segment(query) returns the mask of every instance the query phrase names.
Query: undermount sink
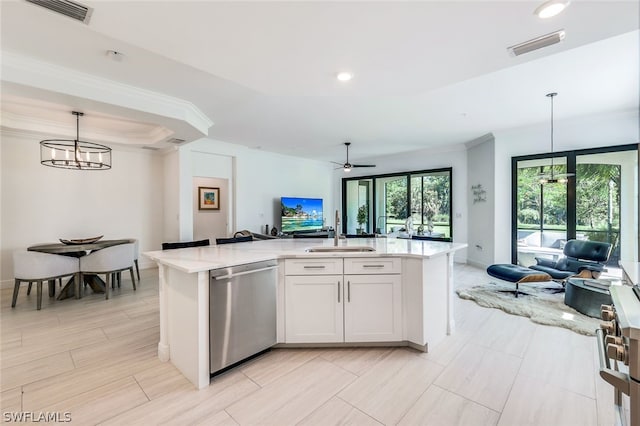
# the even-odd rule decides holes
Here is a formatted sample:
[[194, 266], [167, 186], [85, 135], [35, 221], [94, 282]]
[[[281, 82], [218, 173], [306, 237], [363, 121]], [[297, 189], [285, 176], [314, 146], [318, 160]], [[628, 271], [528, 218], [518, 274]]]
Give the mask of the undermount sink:
[[317, 247], [313, 247], [306, 249], [306, 252], [374, 252], [375, 248], [367, 246], [341, 246], [337, 247], [333, 246], [321, 246]]

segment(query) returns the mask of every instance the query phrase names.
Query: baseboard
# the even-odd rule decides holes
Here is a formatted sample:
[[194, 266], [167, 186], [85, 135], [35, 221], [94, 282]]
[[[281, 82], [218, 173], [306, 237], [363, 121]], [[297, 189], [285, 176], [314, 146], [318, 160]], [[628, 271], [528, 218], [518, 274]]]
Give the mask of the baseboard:
[[468, 259], [467, 258], [467, 262], [466, 262], [468, 265], [476, 267], [482, 269], [486, 269], [490, 266], [488, 264], [484, 264], [484, 263]]

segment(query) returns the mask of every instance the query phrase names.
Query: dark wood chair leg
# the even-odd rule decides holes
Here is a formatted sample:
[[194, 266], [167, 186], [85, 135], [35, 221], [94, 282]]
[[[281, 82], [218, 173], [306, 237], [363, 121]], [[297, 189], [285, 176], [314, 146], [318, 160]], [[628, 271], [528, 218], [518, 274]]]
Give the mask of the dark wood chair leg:
[[133, 268], [129, 268], [129, 270], [131, 277], [132, 282], [134, 291], [136, 291], [136, 284], [134, 274]]
[[18, 279], [15, 279], [14, 289], [13, 293], [12, 302], [12, 308], [14, 308], [16, 304], [19, 291], [20, 282], [22, 282]]
[[31, 295], [30, 294], [32, 287], [33, 282], [30, 281], [28, 287], [27, 291], [27, 295]]
[[39, 281], [37, 281], [37, 310], [41, 310], [42, 302], [42, 291], [43, 281], [41, 280]]
[[117, 287], [120, 288], [121, 286], [121, 271], [117, 272]]
[[53, 280], [48, 280], [48, 283], [49, 297], [54, 297], [55, 295], [55, 289], [56, 281], [55, 279]]
[[110, 286], [113, 274], [109, 273], [106, 274], [105, 293], [105, 299], [108, 300], [109, 298]]
[[137, 275], [137, 278], [139, 282], [140, 280], [140, 276], [138, 263], [138, 259], [135, 259], [134, 262]]
[[82, 275], [79, 273], [75, 273], [73, 278], [74, 282], [74, 286], [75, 296], [76, 299], [80, 299], [82, 296], [81, 292], [83, 292], [84, 288], [81, 284], [82, 279]]

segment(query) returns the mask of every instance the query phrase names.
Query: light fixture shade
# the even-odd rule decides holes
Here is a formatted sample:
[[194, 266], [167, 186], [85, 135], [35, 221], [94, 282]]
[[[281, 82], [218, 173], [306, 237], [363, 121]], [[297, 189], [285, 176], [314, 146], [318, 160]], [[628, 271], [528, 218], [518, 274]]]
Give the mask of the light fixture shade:
[[75, 140], [65, 139], [48, 139], [40, 141], [40, 163], [46, 166], [66, 169], [83, 170], [106, 170], [111, 169], [112, 161], [111, 148], [104, 145], [86, 141], [79, 140], [79, 117], [84, 114], [74, 111], [72, 112], [77, 118], [77, 136]]
[[106, 170], [111, 168], [111, 149], [106, 146], [86, 141], [51, 139], [40, 141], [41, 164], [52, 167], [68, 169], [85, 170]]

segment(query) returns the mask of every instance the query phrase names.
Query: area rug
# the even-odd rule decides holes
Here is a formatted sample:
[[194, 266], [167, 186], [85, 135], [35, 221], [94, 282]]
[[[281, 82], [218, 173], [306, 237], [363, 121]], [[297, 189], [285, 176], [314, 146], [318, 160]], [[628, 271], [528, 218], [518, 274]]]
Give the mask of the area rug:
[[526, 294], [515, 298], [513, 291], [516, 285], [509, 283], [491, 282], [485, 285], [459, 289], [456, 292], [460, 298], [474, 301], [480, 306], [500, 309], [507, 313], [527, 317], [535, 323], [566, 328], [584, 335], [594, 335], [600, 323], [598, 319], [586, 316], [564, 304], [564, 293], [557, 293], [552, 290], [548, 290], [539, 285], [533, 286], [520, 286], [520, 290]]

